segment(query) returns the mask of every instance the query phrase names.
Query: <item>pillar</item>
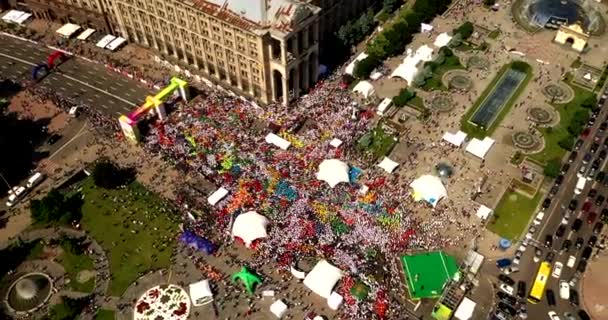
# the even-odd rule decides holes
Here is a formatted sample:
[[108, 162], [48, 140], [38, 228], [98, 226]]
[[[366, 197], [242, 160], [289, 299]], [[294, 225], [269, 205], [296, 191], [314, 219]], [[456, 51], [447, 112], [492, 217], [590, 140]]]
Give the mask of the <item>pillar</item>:
[[281, 43], [281, 53], [280, 51], [281, 57], [281, 61], [284, 66], [287, 64], [287, 48], [285, 40], [284, 39], [280, 41]]
[[284, 106], [288, 106], [289, 102], [289, 95], [288, 80], [287, 78], [289, 75], [288, 71], [287, 73], [287, 77], [284, 75], [282, 75], [282, 82], [283, 100], [283, 104]]
[[303, 72], [302, 76], [303, 82], [303, 87], [302, 89], [306, 92], [310, 86], [309, 73], [309, 63], [306, 59], [301, 65], [303, 66], [300, 71], [301, 72]]

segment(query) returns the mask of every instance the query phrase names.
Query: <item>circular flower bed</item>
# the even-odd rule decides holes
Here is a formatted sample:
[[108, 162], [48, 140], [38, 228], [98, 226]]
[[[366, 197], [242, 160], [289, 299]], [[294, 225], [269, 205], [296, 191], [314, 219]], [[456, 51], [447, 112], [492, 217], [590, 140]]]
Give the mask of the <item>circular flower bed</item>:
[[542, 88], [542, 93], [553, 102], [558, 103], [562, 103], [560, 104], [566, 103], [572, 100], [574, 96], [573, 90], [568, 86], [562, 83], [551, 83]]
[[476, 55], [470, 56], [467, 61], [467, 66], [470, 68], [476, 69], [480, 69], [484, 70], [488, 68], [489, 66], [489, 61], [485, 58], [481, 56]]
[[452, 99], [447, 95], [443, 94], [435, 94], [428, 102], [428, 106], [432, 109], [436, 110], [439, 112], [448, 112], [452, 110], [454, 106]]
[[184, 289], [174, 285], [161, 285], [149, 289], [139, 298], [135, 305], [134, 312], [134, 320], [176, 320], [187, 319], [190, 311], [190, 299]]
[[530, 120], [536, 123], [541, 124], [547, 124], [553, 121], [553, 114], [547, 110], [543, 108], [539, 107], [532, 107], [527, 110], [528, 115], [530, 118]]

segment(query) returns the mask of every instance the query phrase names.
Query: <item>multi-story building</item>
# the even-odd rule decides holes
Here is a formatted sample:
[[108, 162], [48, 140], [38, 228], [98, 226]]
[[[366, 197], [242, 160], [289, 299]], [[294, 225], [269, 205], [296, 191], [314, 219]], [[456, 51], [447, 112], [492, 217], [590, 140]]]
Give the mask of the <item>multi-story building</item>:
[[319, 70], [319, 44], [325, 35], [334, 32], [344, 23], [369, 8], [375, 0], [21, 0], [39, 17], [77, 23], [108, 31], [144, 46], [154, 49], [165, 57], [188, 67], [191, 71], [245, 96], [251, 97], [263, 103], [278, 102], [288, 104], [290, 100], [305, 92], [316, 82]]

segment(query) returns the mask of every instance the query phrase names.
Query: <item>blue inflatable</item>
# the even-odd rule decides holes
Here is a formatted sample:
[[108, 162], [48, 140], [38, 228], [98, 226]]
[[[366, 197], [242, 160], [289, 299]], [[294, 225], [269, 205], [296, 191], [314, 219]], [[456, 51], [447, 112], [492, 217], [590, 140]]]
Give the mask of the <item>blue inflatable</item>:
[[197, 250], [202, 251], [209, 255], [214, 253], [217, 249], [217, 246], [207, 239], [203, 237], [199, 236], [194, 233], [190, 231], [184, 231], [180, 237], [180, 240], [185, 244]]
[[38, 80], [47, 74], [49, 70], [47, 65], [45, 64], [39, 64], [34, 67], [32, 71], [32, 76], [33, 80]]

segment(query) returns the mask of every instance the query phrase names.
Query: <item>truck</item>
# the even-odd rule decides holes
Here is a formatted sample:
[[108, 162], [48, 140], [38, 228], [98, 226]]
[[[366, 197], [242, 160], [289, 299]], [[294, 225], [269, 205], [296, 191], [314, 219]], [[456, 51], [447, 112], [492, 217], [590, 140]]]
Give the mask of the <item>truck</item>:
[[581, 194], [584, 189], [587, 179], [584, 177], [579, 177], [577, 183], [575, 187], [574, 193], [577, 195]]

